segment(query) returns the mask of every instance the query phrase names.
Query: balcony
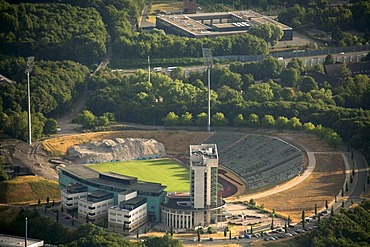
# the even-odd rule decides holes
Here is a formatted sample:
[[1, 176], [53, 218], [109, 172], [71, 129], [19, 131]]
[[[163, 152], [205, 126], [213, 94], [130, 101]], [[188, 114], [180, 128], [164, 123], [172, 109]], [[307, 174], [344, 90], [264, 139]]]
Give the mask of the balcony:
[[93, 210], [96, 208], [94, 207], [89, 206], [88, 209]]
[[73, 206], [73, 203], [67, 203], [66, 206], [69, 207]]
[[69, 200], [73, 200], [73, 198], [68, 197], [65, 199]]
[[96, 213], [88, 213], [89, 216], [95, 216]]

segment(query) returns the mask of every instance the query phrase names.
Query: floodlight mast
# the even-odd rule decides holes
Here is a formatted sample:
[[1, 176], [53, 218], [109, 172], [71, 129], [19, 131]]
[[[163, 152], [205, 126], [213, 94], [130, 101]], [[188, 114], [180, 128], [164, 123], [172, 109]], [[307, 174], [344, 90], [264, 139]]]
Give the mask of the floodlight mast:
[[210, 48], [202, 48], [203, 54], [204, 64], [207, 68], [208, 80], [208, 117], [207, 128], [207, 132], [210, 132], [211, 120], [211, 113], [210, 98], [211, 94], [210, 81], [210, 70], [213, 64], [212, 51]]
[[28, 104], [28, 144], [31, 145], [32, 143], [32, 137], [31, 118], [31, 111], [30, 92], [30, 72], [32, 71], [34, 63], [34, 57], [32, 56], [28, 57], [27, 58], [27, 64], [25, 72], [27, 75], [27, 86]]
[[150, 56], [148, 56], [148, 82], [152, 81], [151, 80], [150, 75]]

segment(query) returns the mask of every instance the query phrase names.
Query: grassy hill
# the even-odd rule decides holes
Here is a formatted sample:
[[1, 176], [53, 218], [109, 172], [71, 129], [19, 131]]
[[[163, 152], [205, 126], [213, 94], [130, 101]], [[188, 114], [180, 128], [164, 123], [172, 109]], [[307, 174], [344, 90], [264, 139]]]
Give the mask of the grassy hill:
[[45, 179], [40, 177], [34, 176], [21, 176], [11, 180], [7, 180], [0, 183], [0, 203], [6, 203], [10, 204], [15, 203], [22, 203], [37, 202], [39, 198], [41, 201], [45, 201], [48, 195], [51, 201], [60, 199], [60, 193], [57, 182]]

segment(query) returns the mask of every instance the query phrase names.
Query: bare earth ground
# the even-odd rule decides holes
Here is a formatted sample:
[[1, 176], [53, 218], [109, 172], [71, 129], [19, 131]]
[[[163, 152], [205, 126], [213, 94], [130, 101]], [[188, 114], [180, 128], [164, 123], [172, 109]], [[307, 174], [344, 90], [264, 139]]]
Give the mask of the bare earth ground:
[[332, 201], [339, 192], [344, 182], [345, 175], [344, 174], [344, 163], [340, 154], [317, 154], [315, 155], [317, 163], [312, 175], [298, 185], [290, 189], [264, 198], [256, 199], [258, 205], [264, 204], [266, 208], [270, 209], [274, 208], [278, 213], [286, 216], [290, 215], [292, 220], [296, 222], [300, 221], [302, 210], [305, 210], [306, 215], [308, 216], [314, 213], [314, 205], [318, 204], [318, 210], [322, 209], [325, 205], [325, 200]]

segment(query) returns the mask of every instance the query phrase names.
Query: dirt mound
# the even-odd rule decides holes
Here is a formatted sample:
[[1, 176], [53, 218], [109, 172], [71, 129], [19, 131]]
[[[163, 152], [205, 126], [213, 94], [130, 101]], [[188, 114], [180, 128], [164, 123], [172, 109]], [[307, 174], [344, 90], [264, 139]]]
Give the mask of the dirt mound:
[[67, 153], [68, 159], [74, 162], [79, 163], [94, 163], [112, 161], [130, 160], [137, 159], [143, 159], [157, 157], [161, 157], [165, 155], [165, 149], [163, 144], [158, 142], [154, 139], [134, 138], [116, 138], [114, 139], [106, 139], [102, 141], [92, 142], [86, 143], [82, 145], [77, 145], [69, 148]]

